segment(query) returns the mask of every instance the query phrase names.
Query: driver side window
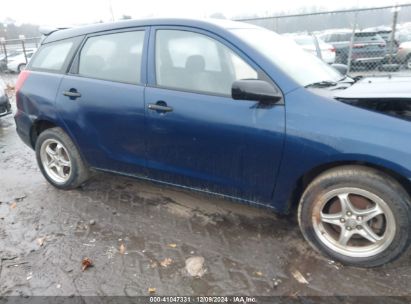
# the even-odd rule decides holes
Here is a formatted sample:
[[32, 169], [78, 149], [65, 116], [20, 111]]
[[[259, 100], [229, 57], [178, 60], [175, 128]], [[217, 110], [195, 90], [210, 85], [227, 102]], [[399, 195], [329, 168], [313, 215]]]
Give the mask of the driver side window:
[[200, 92], [230, 96], [232, 83], [236, 80], [245, 79], [258, 79], [258, 73], [249, 65], [231, 50], [221, 43], [207, 36], [193, 32], [178, 30], [158, 30], [156, 34], [156, 51], [155, 55], [156, 71], [156, 81], [158, 86], [163, 87], [188, 91]]

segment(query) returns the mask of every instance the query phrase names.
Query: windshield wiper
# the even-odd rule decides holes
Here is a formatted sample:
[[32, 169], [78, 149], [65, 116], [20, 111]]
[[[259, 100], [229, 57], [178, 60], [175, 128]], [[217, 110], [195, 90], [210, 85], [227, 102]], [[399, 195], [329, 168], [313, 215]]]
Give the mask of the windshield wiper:
[[319, 87], [317, 88], [327, 87], [336, 86], [337, 84], [337, 82], [331, 81], [318, 81], [320, 82], [315, 82], [307, 85], [305, 86], [306, 88], [311, 87]]
[[338, 80], [338, 82], [351, 83], [355, 83], [356, 81], [355, 76], [354, 78], [348, 75], [344, 75], [341, 79]]

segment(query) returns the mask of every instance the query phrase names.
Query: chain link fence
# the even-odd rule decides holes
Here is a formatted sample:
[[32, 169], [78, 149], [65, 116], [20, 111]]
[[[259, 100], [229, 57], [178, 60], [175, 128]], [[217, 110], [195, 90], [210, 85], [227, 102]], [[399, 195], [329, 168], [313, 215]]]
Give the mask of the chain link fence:
[[[307, 51], [320, 58], [330, 64], [338, 63], [346, 65], [349, 74], [375, 74], [391, 72], [411, 74], [411, 4], [403, 4], [402, 5], [371, 8], [334, 11], [304, 14], [284, 15], [269, 17], [242, 19], [238, 20], [267, 28], [288, 37], [293, 40]], [[19, 72], [28, 62], [40, 43], [40, 37], [14, 39], [10, 40], [0, 37], [0, 71], [6, 71]]]
[[18, 39], [11, 39], [7, 40], [3, 37], [0, 37], [0, 71], [20, 72], [26, 65], [40, 44], [41, 37], [26, 38], [22, 36]]
[[400, 5], [362, 9], [345, 10], [306, 14], [284, 15], [272, 17], [254, 18], [237, 20], [268, 28], [293, 40], [307, 51], [312, 53], [330, 64], [337, 63], [345, 65], [351, 75], [360, 74], [403, 73], [411, 75], [411, 4], [404, 4]]

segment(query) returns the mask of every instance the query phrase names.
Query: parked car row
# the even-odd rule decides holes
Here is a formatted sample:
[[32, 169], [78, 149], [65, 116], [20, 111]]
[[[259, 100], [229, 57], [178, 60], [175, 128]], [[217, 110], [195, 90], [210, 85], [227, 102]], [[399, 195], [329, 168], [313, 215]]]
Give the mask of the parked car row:
[[[36, 49], [29, 48], [31, 49], [26, 49], [25, 52], [21, 49], [14, 50], [7, 53], [7, 57], [5, 54], [1, 54], [0, 57], [0, 71], [5, 71], [5, 70], [17, 73], [19, 73], [23, 70], [30, 59], [33, 55], [35, 53]], [[27, 63], [26, 61], [27, 58]]]
[[[391, 27], [376, 27], [374, 28], [368, 28], [354, 33], [353, 42], [353, 46], [351, 52], [351, 64], [354, 66], [368, 67], [373, 68], [382, 64], [391, 63], [405, 64], [405, 66], [411, 69], [411, 31], [407, 30], [402, 30], [398, 31], [393, 40]], [[286, 34], [284, 35], [292, 39], [305, 50], [320, 58], [327, 63], [331, 64], [335, 63], [348, 64], [350, 55], [350, 49], [352, 34], [352, 29], [333, 29], [311, 34]]]
[[[362, 32], [354, 32], [353, 45], [351, 53], [351, 63], [355, 65], [362, 65], [367, 64], [371, 66], [375, 66], [382, 62], [387, 52], [387, 45], [383, 38], [374, 31], [366, 31]], [[336, 30], [338, 31], [327, 32], [318, 36], [326, 42], [332, 44], [336, 49], [336, 62], [346, 64], [348, 63], [352, 33], [352, 30]]]

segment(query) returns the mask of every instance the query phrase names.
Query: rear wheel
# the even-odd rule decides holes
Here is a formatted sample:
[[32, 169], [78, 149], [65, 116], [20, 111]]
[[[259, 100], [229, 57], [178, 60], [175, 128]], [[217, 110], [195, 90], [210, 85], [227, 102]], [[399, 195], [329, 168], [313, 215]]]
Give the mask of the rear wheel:
[[37, 161], [42, 173], [49, 183], [58, 188], [63, 189], [72, 189], [78, 187], [89, 178], [89, 171], [86, 165], [82, 159], [78, 150], [70, 138], [61, 128], [55, 127], [46, 130], [39, 135], [37, 139], [35, 148]]
[[18, 73], [20, 73], [26, 68], [26, 64], [20, 64], [17, 69], [18, 71]]
[[368, 267], [379, 266], [396, 258], [406, 249], [410, 242], [411, 214], [409, 196], [401, 186], [389, 176], [376, 170], [359, 166], [347, 166], [330, 170], [322, 174], [309, 185], [301, 198], [298, 215], [301, 230], [304, 236], [314, 248], [336, 260], [349, 265]]

